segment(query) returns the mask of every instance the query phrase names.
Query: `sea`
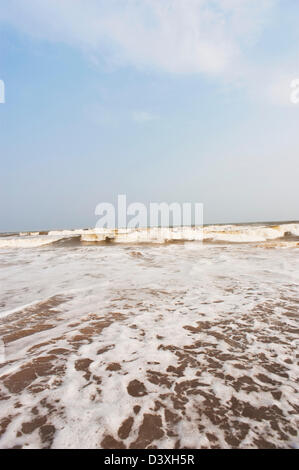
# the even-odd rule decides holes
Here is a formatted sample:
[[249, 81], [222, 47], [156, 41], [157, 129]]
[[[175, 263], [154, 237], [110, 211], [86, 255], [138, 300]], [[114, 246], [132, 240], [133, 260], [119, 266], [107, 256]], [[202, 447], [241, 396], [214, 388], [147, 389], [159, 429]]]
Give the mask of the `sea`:
[[298, 334], [299, 286], [299, 221], [272, 223], [212, 225], [201, 227], [129, 229], [124, 230], [90, 229], [0, 234], [0, 448], [102, 448], [106, 449], [257, 448], [298, 448], [299, 400]]

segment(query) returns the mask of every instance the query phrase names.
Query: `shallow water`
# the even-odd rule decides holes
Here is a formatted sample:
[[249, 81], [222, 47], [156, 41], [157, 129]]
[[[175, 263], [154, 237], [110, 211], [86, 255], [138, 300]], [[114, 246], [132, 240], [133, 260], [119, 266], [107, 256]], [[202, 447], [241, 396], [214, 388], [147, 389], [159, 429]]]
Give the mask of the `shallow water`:
[[298, 362], [299, 248], [295, 245], [281, 245], [281, 240], [274, 245], [244, 244], [210, 244], [197, 242], [171, 245], [121, 245], [83, 246], [80, 242], [23, 249], [8, 247], [0, 249], [0, 334], [4, 343], [5, 361], [0, 367], [0, 447], [38, 448], [42, 447], [87, 448], [145, 447], [174, 448], [289, 447], [298, 446]]

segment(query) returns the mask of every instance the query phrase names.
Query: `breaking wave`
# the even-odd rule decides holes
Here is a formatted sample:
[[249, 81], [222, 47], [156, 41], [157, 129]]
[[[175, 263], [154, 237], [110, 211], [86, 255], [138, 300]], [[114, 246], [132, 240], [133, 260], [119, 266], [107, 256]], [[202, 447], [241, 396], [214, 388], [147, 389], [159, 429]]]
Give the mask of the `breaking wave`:
[[67, 230], [44, 232], [25, 232], [15, 235], [2, 236], [0, 239], [0, 249], [27, 248], [37, 248], [52, 245], [73, 245], [80, 242], [84, 244], [99, 244], [108, 243], [125, 244], [156, 243], [158, 244], [191, 241], [203, 241], [209, 243], [261, 243], [260, 246], [271, 247], [291, 247], [298, 246], [299, 238], [299, 223], [287, 223], [276, 225], [271, 224], [257, 225], [212, 225], [203, 227], [184, 227], [162, 228], [155, 227], [147, 228], [113, 230], [109, 229], [91, 229]]
[[27, 236], [29, 237], [9, 238], [5, 238], [0, 240], [0, 248], [36, 248], [44, 246], [51, 245], [58, 242], [64, 238], [62, 237], [39, 236]]
[[283, 238], [289, 236], [299, 236], [299, 224], [284, 224], [280, 225], [248, 225], [240, 226], [236, 225], [214, 226], [209, 226], [204, 228], [204, 240], [221, 241], [240, 243], [255, 242], [263, 242]]

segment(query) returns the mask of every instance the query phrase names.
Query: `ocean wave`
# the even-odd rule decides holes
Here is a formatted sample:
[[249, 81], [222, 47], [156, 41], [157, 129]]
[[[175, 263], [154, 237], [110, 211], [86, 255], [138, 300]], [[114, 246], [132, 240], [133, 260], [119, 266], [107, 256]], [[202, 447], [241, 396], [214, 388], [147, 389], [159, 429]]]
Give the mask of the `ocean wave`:
[[127, 229], [110, 230], [108, 229], [96, 229], [92, 232], [86, 233], [81, 235], [81, 241], [87, 243], [100, 243], [104, 242], [125, 243], [164, 243], [184, 241], [202, 241], [203, 237], [203, 232], [201, 227], [185, 227], [163, 228], [153, 227], [151, 228]]
[[[212, 225], [203, 227], [185, 227], [161, 228], [157, 227], [130, 229], [120, 229], [116, 230], [108, 229], [89, 229], [67, 230], [44, 232], [23, 232], [16, 236], [0, 237], [0, 248], [36, 248], [63, 242], [69, 243], [75, 240], [85, 244], [101, 244], [109, 242], [120, 244], [132, 244], [147, 243], [160, 244], [189, 241], [203, 241], [209, 243], [260, 243], [277, 240], [285, 242], [284, 247], [297, 246], [295, 237], [299, 237], [299, 223], [286, 223], [277, 225], [270, 224], [260, 225]], [[275, 246], [282, 246], [280, 243]]]
[[65, 237], [59, 236], [61, 237], [39, 236], [30, 236], [28, 237], [8, 238], [4, 238], [0, 239], [0, 249], [3, 248], [36, 248], [53, 244], [60, 241]]
[[175, 228], [159, 228], [116, 230], [98, 230], [90, 231], [81, 235], [81, 242], [96, 243], [110, 241], [117, 243], [140, 243], [144, 242], [155, 243], [164, 243], [178, 241], [205, 241], [235, 243], [244, 243], [265, 242], [270, 240], [281, 239], [288, 236], [299, 236], [299, 224], [283, 224], [274, 226], [276, 225], [253, 226], [249, 225], [245, 226], [234, 225], [197, 227]]
[[233, 242], [231, 243], [263, 242], [269, 240], [282, 238], [288, 235], [299, 236], [299, 224], [282, 224], [280, 225], [268, 225], [258, 226], [254, 225], [240, 226], [236, 225], [214, 226], [209, 226], [204, 228], [204, 240], [220, 241]]
[[74, 230], [61, 230], [49, 231], [48, 234], [50, 236], [55, 236], [72, 237], [90, 233], [92, 233], [95, 231], [92, 229], [76, 229]]

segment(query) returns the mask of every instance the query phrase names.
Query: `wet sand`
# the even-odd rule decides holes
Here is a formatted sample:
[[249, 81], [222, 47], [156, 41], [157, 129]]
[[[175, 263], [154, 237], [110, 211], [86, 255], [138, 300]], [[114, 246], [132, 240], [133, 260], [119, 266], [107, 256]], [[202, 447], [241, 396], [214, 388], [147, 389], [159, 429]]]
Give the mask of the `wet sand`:
[[[24, 300], [33, 296], [34, 289], [45, 297], [0, 319], [0, 334], [5, 346], [5, 362], [0, 365], [0, 448], [244, 448], [283, 448], [298, 447], [299, 386], [298, 381], [298, 309], [299, 305], [296, 252], [283, 250], [265, 250], [253, 247], [222, 247], [198, 248], [175, 245], [162, 248], [154, 247], [133, 248], [93, 247], [39, 251], [35, 258], [30, 252], [20, 254], [15, 268], [10, 253], [2, 269], [11, 269], [12, 277], [7, 280], [4, 303], [14, 299], [14, 284], [18, 282], [18, 292], [24, 292]], [[60, 294], [48, 296], [51, 288]], [[55, 278], [54, 286], [45, 283]]]
[[[162, 327], [163, 334], [157, 335], [157, 350], [172, 358], [167, 362], [152, 361], [149, 353], [147, 363], [139, 362], [136, 348], [136, 369], [142, 365], [144, 379], [127, 380], [127, 359], [113, 354], [115, 343], [100, 347], [92, 357], [83, 354], [83, 345], [101, 345], [102, 332], [113, 325], [126, 329], [128, 335], [137, 340], [140, 349], [146, 348], [147, 333], [138, 322], [138, 317], [130, 315], [130, 305], [123, 308], [123, 313], [113, 312], [109, 315], [91, 314], [68, 324], [64, 336], [55, 333], [63, 319], [59, 314], [59, 305], [68, 299], [54, 298], [45, 304], [40, 304], [12, 317], [8, 326], [3, 320], [0, 329], [6, 347], [18, 341], [26, 340], [29, 347], [25, 358], [8, 362], [1, 367], [1, 398], [0, 447], [34, 446], [45, 448], [51, 447], [58, 429], [72, 426], [64, 407], [63, 390], [59, 393], [66, 377], [66, 370], [70, 361], [74, 369], [70, 386], [77, 387], [77, 395], [85, 395], [92, 409], [97, 403], [100, 408], [103, 397], [102, 371], [105, 370], [105, 382], [111, 380], [119, 386], [122, 394], [128, 394], [128, 406], [120, 426], [103, 428], [99, 434], [98, 447], [110, 449], [119, 448], [157, 448], [161, 439], [173, 448], [189, 447], [180, 439], [182, 427], [189, 431], [194, 428], [201, 437], [197, 445], [201, 448], [227, 448], [250, 447], [264, 448], [287, 447], [297, 438], [298, 397], [289, 375], [296, 360], [294, 340], [298, 335], [298, 328], [284, 323], [284, 316], [293, 321], [297, 312], [299, 300], [295, 298], [281, 316], [273, 315], [276, 305], [268, 303], [259, 305], [246, 317], [235, 315], [227, 321], [217, 315], [213, 321], [200, 321], [182, 326], [180, 333], [185, 340], [179, 347], [172, 343], [166, 329]], [[271, 346], [284, 344], [285, 354], [282, 362]], [[216, 380], [216, 386], [223, 389], [223, 399], [214, 393], [210, 377]], [[167, 299], [168, 292], [154, 292], [150, 295]], [[15, 404], [5, 416], [5, 401]], [[256, 329], [255, 322], [262, 322], [266, 329]], [[267, 404], [260, 405], [260, 396], [267, 396]], [[256, 352], [252, 353], [249, 346], [254, 340]], [[154, 321], [159, 329], [159, 314]], [[287, 407], [287, 412], [281, 408], [282, 401]], [[166, 315], [172, 316], [170, 307]], [[183, 300], [183, 292], [177, 301]], [[232, 393], [227, 397], [228, 387]], [[280, 300], [283, 307], [285, 299]], [[139, 309], [144, 307], [141, 301]]]

